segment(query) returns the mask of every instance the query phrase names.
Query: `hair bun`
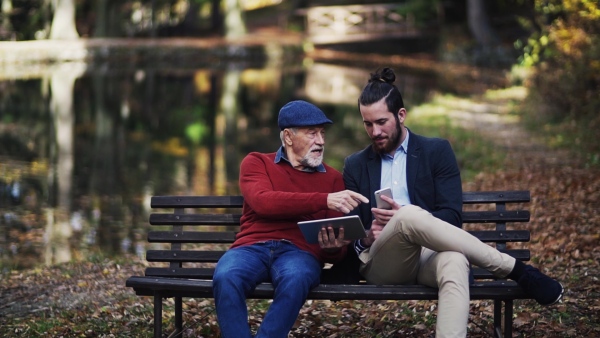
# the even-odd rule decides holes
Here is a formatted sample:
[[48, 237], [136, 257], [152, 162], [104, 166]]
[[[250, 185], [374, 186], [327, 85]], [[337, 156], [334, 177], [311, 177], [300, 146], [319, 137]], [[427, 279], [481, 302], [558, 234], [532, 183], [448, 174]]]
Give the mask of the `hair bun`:
[[380, 82], [387, 83], [392, 85], [394, 83], [395, 79], [395, 75], [392, 69], [390, 68], [385, 68], [380, 72], [376, 72], [371, 74], [369, 81], [370, 82]]
[[391, 84], [393, 84], [395, 81], [395, 75], [392, 69], [390, 68], [384, 68], [381, 73], [381, 77], [380, 75], [381, 81]]

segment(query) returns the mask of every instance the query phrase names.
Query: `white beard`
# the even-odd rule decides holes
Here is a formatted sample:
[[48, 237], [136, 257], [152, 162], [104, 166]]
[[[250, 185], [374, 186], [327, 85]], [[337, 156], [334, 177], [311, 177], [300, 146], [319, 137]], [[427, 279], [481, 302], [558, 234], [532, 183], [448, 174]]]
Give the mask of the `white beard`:
[[319, 149], [319, 147], [314, 147], [309, 150], [309, 152], [302, 158], [301, 163], [303, 166], [308, 167], [315, 168], [321, 165], [323, 161], [324, 148], [325, 147], [321, 148], [323, 150], [320, 155], [320, 156], [316, 157], [312, 156], [312, 151], [316, 149]]

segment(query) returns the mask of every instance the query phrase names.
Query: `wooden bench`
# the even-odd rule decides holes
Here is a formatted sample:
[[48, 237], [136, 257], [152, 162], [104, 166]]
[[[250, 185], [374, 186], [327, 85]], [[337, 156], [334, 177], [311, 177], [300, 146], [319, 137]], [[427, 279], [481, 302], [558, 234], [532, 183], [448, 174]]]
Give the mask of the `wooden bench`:
[[[169, 248], [162, 250], [147, 250], [146, 257], [148, 262], [163, 262], [164, 267], [150, 266], [145, 271], [145, 276], [132, 276], [126, 282], [126, 286], [134, 289], [138, 296], [154, 296], [154, 337], [162, 337], [163, 298], [175, 298], [175, 333], [182, 332], [182, 297], [212, 298], [212, 277], [215, 264], [234, 239], [240, 220], [243, 196], [154, 196], [151, 201], [151, 207], [163, 212], [150, 214], [150, 225], [168, 228], [148, 232], [148, 241], [152, 243], [165, 243]], [[529, 210], [508, 210], [506, 204], [530, 202], [530, 191], [492, 191], [488, 192], [463, 192], [464, 209], [463, 214], [463, 223], [480, 223], [479, 227], [486, 230], [467, 230], [481, 240], [488, 243], [520, 260], [526, 261], [530, 259], [530, 251], [525, 249], [507, 249], [506, 242], [529, 242], [530, 234], [527, 229], [507, 230], [507, 223], [528, 222], [530, 217]], [[471, 300], [494, 300], [494, 333], [495, 337], [512, 337], [513, 300], [518, 299], [529, 299], [514, 281], [496, 280], [485, 270], [473, 266], [474, 283], [470, 288]], [[310, 292], [308, 299], [333, 300], [433, 300], [438, 296], [438, 289], [418, 285], [400, 286], [378, 286], [362, 284], [321, 284]], [[266, 283], [258, 286], [248, 298], [263, 299], [272, 298], [273, 290], [271, 285]], [[483, 207], [474, 207], [469, 205], [483, 205]], [[189, 214], [190, 209], [198, 209]]]

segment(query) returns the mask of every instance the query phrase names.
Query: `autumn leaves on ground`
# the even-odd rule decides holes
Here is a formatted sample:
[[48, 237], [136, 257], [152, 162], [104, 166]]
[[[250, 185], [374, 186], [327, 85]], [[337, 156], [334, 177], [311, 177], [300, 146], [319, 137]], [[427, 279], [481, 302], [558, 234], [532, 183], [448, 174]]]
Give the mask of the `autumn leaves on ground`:
[[[532, 252], [533, 264], [545, 272], [560, 279], [567, 290], [561, 304], [543, 308], [530, 300], [515, 300], [514, 337], [600, 337], [600, 241], [598, 229], [600, 225], [600, 170], [586, 169], [569, 152], [558, 152], [534, 145], [523, 150], [523, 144], [518, 148], [506, 144], [507, 164], [502, 170], [482, 173], [464, 184], [466, 190], [531, 190], [532, 201], [527, 205], [531, 213], [530, 229], [533, 237], [529, 246]], [[125, 281], [129, 276], [143, 274], [144, 262], [134, 257], [117, 261], [106, 259], [10, 273], [1, 276], [0, 293], [0, 337], [149, 337], [152, 333], [152, 299], [148, 297], [136, 297], [132, 290], [125, 287]], [[387, 301], [309, 301], [303, 308], [291, 336], [297, 337], [433, 337], [435, 330], [436, 303], [420, 301], [391, 302]], [[219, 332], [212, 300], [187, 299], [184, 303], [184, 337], [217, 337]], [[491, 337], [492, 302], [488, 301], [472, 301], [469, 325], [469, 337]], [[250, 301], [250, 323], [256, 327], [268, 305], [268, 301]], [[165, 320], [172, 326], [171, 299], [166, 304]], [[514, 136], [514, 140], [527, 140]]]

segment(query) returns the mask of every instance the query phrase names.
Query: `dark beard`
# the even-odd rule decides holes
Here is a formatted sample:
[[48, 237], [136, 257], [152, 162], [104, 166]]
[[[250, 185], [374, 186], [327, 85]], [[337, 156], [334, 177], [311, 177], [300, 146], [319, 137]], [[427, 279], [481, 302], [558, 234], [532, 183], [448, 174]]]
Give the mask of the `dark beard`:
[[372, 148], [376, 153], [380, 155], [387, 154], [395, 150], [399, 145], [402, 134], [401, 129], [400, 123], [398, 118], [397, 115], [393, 115], [395, 116], [396, 124], [396, 133], [391, 140], [391, 142], [389, 142], [382, 148], [377, 148], [374, 142], [372, 144]]

